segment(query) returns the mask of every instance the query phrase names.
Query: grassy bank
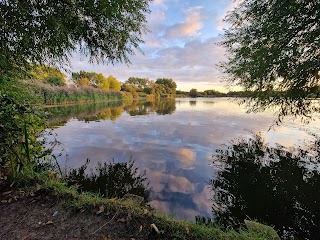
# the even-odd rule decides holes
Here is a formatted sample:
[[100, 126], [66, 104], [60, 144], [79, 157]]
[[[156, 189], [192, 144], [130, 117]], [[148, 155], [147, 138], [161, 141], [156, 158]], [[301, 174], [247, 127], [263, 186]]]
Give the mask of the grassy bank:
[[33, 92], [34, 98], [33, 97], [34, 102], [38, 104], [53, 105], [59, 104], [82, 103], [90, 102], [109, 101], [114, 101], [118, 100], [125, 101], [129, 101], [133, 99], [132, 94], [127, 92], [115, 91], [107, 91], [100, 89], [92, 87], [87, 87], [65, 86], [53, 86], [37, 81], [28, 82], [28, 88]]
[[[60, 212], [71, 212], [71, 218], [69, 215], [59, 222], [68, 222], [68, 229], [77, 228], [79, 222], [83, 222], [83, 226], [87, 226], [87, 218], [92, 219], [92, 227], [78, 236], [83, 239], [102, 239], [107, 230], [112, 233], [113, 239], [128, 239], [132, 238], [141, 239], [279, 239], [272, 228], [257, 224], [249, 225], [238, 231], [232, 230], [224, 231], [218, 226], [202, 224], [197, 224], [193, 222], [178, 220], [160, 213], [152, 209], [145, 204], [141, 204], [134, 200], [122, 197], [106, 198], [97, 193], [79, 192], [76, 186], [68, 186], [66, 178], [61, 173], [58, 166], [54, 167], [55, 158], [51, 153], [52, 149], [42, 140], [42, 134], [47, 125], [37, 114], [33, 109], [20, 104], [25, 99], [17, 99], [17, 96], [23, 96], [21, 92], [13, 95], [1, 94], [1, 121], [7, 125], [0, 125], [1, 135], [0, 149], [1, 153], [0, 162], [0, 181], [1, 211], [6, 213], [0, 216], [0, 228], [11, 226], [6, 232], [19, 232], [22, 216], [25, 223], [31, 223], [37, 226], [33, 231], [34, 236], [46, 236], [49, 226], [57, 226], [58, 222], [49, 220], [53, 213], [46, 213], [48, 218], [44, 224], [39, 220], [44, 211], [50, 211], [51, 206], [58, 204]], [[117, 108], [109, 108], [99, 113], [105, 118], [111, 119], [119, 115]], [[47, 199], [55, 199], [46, 209], [42, 209], [42, 204], [46, 204]], [[51, 94], [55, 95], [60, 91], [68, 91], [64, 88], [55, 88]], [[54, 229], [55, 235], [54, 239], [66, 238]], [[22, 210], [30, 208], [33, 203], [30, 215]], [[97, 238], [92, 236], [98, 229], [100, 233]], [[103, 227], [112, 223], [111, 228], [102, 229]], [[22, 231], [18, 238], [25, 238]], [[33, 226], [28, 226], [24, 231], [28, 231]], [[0, 238], [8, 238], [6, 236], [0, 234]], [[15, 220], [17, 224], [9, 225]], [[76, 223], [70, 220], [77, 219]], [[10, 216], [17, 216], [9, 219]], [[97, 215], [100, 210], [101, 214]]]
[[[71, 212], [72, 218], [65, 218], [64, 222], [72, 224], [71, 228], [76, 228], [72, 220], [76, 218], [79, 225], [86, 218], [86, 225], [93, 225], [93, 227], [82, 233], [81, 239], [102, 239], [102, 237], [107, 235], [112, 239], [197, 239], [280, 239], [272, 228], [253, 222], [248, 222], [246, 227], [238, 231], [230, 230], [224, 231], [217, 226], [208, 226], [194, 223], [194, 222], [178, 220], [155, 211], [131, 198], [113, 198], [111, 199], [103, 198], [97, 194], [85, 192], [79, 193], [75, 187], [67, 187], [65, 181], [56, 177], [50, 172], [48, 176], [42, 175], [37, 181], [37, 183], [23, 190], [24, 197], [17, 201], [14, 200], [9, 204], [1, 206], [3, 211], [7, 211], [6, 206], [9, 210], [11, 204], [16, 204], [21, 208], [25, 197], [29, 203], [37, 201], [33, 206], [34, 209], [44, 206], [48, 200], [45, 199], [50, 199], [51, 211], [46, 224], [55, 226], [56, 229], [60, 223], [51, 216], [55, 206], [60, 206], [59, 211], [59, 215]], [[36, 234], [43, 235], [43, 231], [48, 231], [48, 227], [42, 229], [38, 228]], [[42, 208], [38, 218], [47, 210]], [[24, 220], [28, 219], [29, 215], [25, 213]], [[91, 223], [98, 220], [99, 225]], [[33, 211], [32, 217], [38, 213]], [[54, 237], [62, 237], [57, 235]]]
[[[178, 220], [154, 210], [140, 197], [133, 195], [128, 196], [107, 198], [97, 193], [82, 191], [75, 185], [69, 186], [66, 178], [51, 170], [44, 169], [33, 176], [32, 181], [25, 182], [19, 188], [13, 187], [10, 181], [0, 178], [0, 196], [2, 197], [0, 205], [2, 210], [8, 215], [16, 216], [20, 214], [21, 209], [23, 209], [23, 222], [15, 221], [19, 224], [25, 224], [25, 222], [36, 222], [39, 226], [35, 228], [31, 225], [26, 227], [29, 233], [36, 236], [43, 236], [50, 233], [49, 239], [59, 239], [66, 238], [67, 234], [72, 234], [68, 231], [61, 234], [56, 230], [60, 228], [67, 229], [76, 229], [79, 223], [85, 230], [81, 231], [80, 239], [105, 239], [101, 237], [107, 236], [111, 239], [198, 239], [202, 240], [211, 239], [279, 239], [277, 233], [270, 227], [255, 222], [247, 221], [239, 231], [231, 230], [223, 230], [217, 225]], [[0, 238], [8, 236], [3, 234], [10, 234], [10, 227], [7, 227], [5, 221], [12, 221], [4, 216], [0, 218], [0, 225], [6, 226], [6, 230], [0, 234]], [[4, 168], [0, 168], [0, 176], [4, 176]], [[55, 218], [59, 214], [64, 219]], [[16, 237], [21, 234], [18, 229]], [[11, 230], [16, 230], [13, 225]], [[47, 216], [41, 218], [43, 214]]]

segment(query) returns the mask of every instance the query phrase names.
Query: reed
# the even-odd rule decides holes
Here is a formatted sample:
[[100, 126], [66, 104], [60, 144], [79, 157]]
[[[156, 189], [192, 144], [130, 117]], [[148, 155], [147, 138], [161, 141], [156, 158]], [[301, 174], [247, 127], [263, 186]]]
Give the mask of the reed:
[[128, 100], [132, 99], [132, 94], [127, 92], [115, 91], [105, 91], [105, 90], [92, 87], [87, 87], [65, 86], [53, 86], [37, 81], [32, 81], [30, 90], [34, 92], [35, 98], [35, 102], [39, 104], [51, 105], [62, 104], [76, 103], [91, 102], [105, 101], [124, 100]]

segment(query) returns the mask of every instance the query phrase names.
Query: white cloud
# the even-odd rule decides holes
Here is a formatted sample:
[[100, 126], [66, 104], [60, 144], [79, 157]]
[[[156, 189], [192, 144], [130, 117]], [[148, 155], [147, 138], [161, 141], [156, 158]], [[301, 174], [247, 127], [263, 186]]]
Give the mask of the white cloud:
[[178, 23], [168, 28], [165, 34], [165, 37], [169, 39], [182, 38], [186, 37], [190, 37], [198, 35], [198, 31], [202, 29], [203, 28], [203, 24], [202, 22], [203, 16], [201, 15], [201, 11], [202, 7], [197, 6], [199, 7], [193, 7], [188, 9], [185, 13], [185, 21], [181, 23]]
[[165, 0], [153, 0], [153, 2], [152, 2], [155, 6], [164, 8], [168, 8], [167, 7]]
[[[95, 65], [89, 64], [86, 58], [79, 62], [79, 55], [74, 55], [72, 62], [72, 71], [77, 71], [82, 70], [99, 72], [107, 76], [111, 74], [121, 81], [125, 81], [130, 77], [144, 77], [155, 80], [162, 77], [172, 78], [178, 85], [178, 89], [188, 91], [195, 86], [199, 91], [207, 89], [216, 89], [223, 90], [221, 80], [223, 75], [216, 66], [219, 62], [224, 60], [224, 49], [216, 44], [219, 40], [215, 31], [214, 28], [207, 28], [212, 25], [212, 19], [208, 20], [208, 15], [213, 17], [212, 12], [218, 12], [216, 5], [198, 6], [178, 9], [182, 2], [186, 7], [188, 2], [182, 1], [178, 4], [164, 0], [155, 0], [152, 4], [152, 12], [148, 16], [148, 28], [152, 31], [144, 36], [145, 44], [141, 45], [144, 54], [137, 51], [135, 56], [129, 57], [132, 63], [128, 66], [124, 64], [106, 65]], [[184, 20], [181, 22], [168, 27], [168, 22], [177, 22], [176, 18], [173, 16], [172, 11], [179, 11], [175, 16], [179, 16], [184, 13]], [[226, 9], [228, 2], [223, 2], [222, 8], [222, 0], [217, 6], [221, 6], [220, 10]], [[220, 15], [224, 13], [220, 11]], [[183, 12], [183, 9], [187, 9]]]
[[[220, 40], [217, 38], [212, 38], [204, 41], [194, 40], [188, 42], [182, 46], [177, 46], [152, 49], [146, 49], [144, 54], [139, 53], [131, 58], [132, 65], [127, 66], [122, 64], [118, 64], [114, 66], [94, 65], [84, 64], [76, 59], [72, 60], [73, 66], [73, 71], [78, 71], [82, 69], [88, 71], [93, 71], [100, 72], [107, 76], [111, 74], [117, 78], [118, 80], [125, 81], [130, 77], [146, 77], [154, 80], [161, 77], [171, 78], [178, 83], [178, 89], [185, 90], [191, 90], [185, 88], [186, 84], [197, 83], [203, 85], [204, 87], [217, 88], [215, 86], [221, 86], [221, 74], [216, 65], [217, 64], [224, 59], [224, 49], [216, 44]], [[199, 91], [202, 88], [197, 87]]]

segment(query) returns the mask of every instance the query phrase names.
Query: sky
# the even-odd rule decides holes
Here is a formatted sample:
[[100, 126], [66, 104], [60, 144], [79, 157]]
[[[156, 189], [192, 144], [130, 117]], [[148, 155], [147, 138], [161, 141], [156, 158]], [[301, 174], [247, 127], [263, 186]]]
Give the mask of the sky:
[[159, 78], [172, 78], [177, 84], [177, 90], [188, 91], [192, 88], [196, 88], [199, 91], [213, 89], [226, 92], [225, 83], [222, 81], [223, 77], [221, 72], [216, 65], [224, 59], [224, 49], [216, 44], [221, 38], [225, 24], [222, 20], [228, 11], [232, 10], [236, 3], [232, 0], [154, 0], [151, 4], [151, 13], [147, 16], [149, 33], [146, 33], [143, 37], [144, 43], [140, 45], [142, 52], [136, 51], [135, 55], [130, 57], [131, 64], [129, 66], [125, 64], [105, 65], [90, 64], [85, 59], [81, 59], [75, 54], [71, 61], [71, 71], [76, 72], [81, 70], [98, 72], [106, 76], [112, 75], [120, 81], [124, 82], [130, 77], [135, 77], [148, 78], [152, 80]]

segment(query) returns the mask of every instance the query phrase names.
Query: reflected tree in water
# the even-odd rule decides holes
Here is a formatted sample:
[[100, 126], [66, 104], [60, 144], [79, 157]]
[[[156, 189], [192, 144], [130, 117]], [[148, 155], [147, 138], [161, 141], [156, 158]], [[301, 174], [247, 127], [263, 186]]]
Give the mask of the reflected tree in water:
[[126, 106], [125, 109], [130, 115], [130, 116], [134, 116], [145, 115], [149, 114], [149, 112], [152, 112], [152, 103], [150, 102], [148, 102], [134, 101], [132, 105]]
[[196, 106], [197, 102], [195, 101], [189, 101], [189, 105], [192, 106]]
[[131, 116], [146, 115], [155, 112], [159, 115], [173, 114], [172, 113], [176, 110], [176, 103], [175, 99], [162, 99], [158, 98], [160, 99], [156, 99], [153, 101], [138, 101], [133, 104], [129, 106], [125, 107], [125, 109]]
[[217, 174], [216, 178], [210, 181], [214, 193], [213, 200], [213, 210], [216, 217], [216, 221], [225, 227], [229, 226], [238, 227], [246, 219], [251, 218], [270, 225], [273, 225], [285, 239], [292, 235], [298, 238], [302, 238], [315, 239], [320, 236], [320, 196], [319, 192], [320, 186], [319, 164], [320, 160], [320, 139], [318, 138], [313, 142], [302, 148], [293, 148], [289, 150], [279, 145], [272, 147], [265, 143], [259, 134], [254, 137], [249, 139], [243, 138], [232, 141], [231, 144], [224, 149], [219, 149], [214, 157], [213, 165], [217, 170]]
[[146, 183], [146, 171], [140, 174], [138, 168], [134, 166], [134, 161], [130, 160], [125, 163], [98, 163], [94, 173], [87, 174], [86, 171], [87, 167], [90, 161], [88, 159], [85, 164], [78, 169], [72, 169], [67, 175], [68, 184], [78, 186], [78, 191], [86, 191], [99, 193], [103, 196], [108, 198], [119, 197], [123, 197], [127, 193], [134, 194], [143, 197], [147, 202], [149, 192], [148, 187], [148, 183]]
[[83, 121], [89, 122], [90, 121], [107, 120], [109, 119], [115, 121], [122, 113], [122, 108], [124, 104], [122, 101], [114, 101], [112, 102], [106, 102], [91, 104], [84, 104], [68, 105], [55, 107], [51, 107], [45, 108], [45, 110], [48, 116], [48, 123], [55, 126], [60, 125], [62, 126], [73, 118], [77, 118], [78, 120]]
[[162, 115], [171, 114], [176, 110], [176, 100], [174, 99], [165, 99], [167, 100], [156, 99], [155, 104], [155, 110], [158, 115]]

